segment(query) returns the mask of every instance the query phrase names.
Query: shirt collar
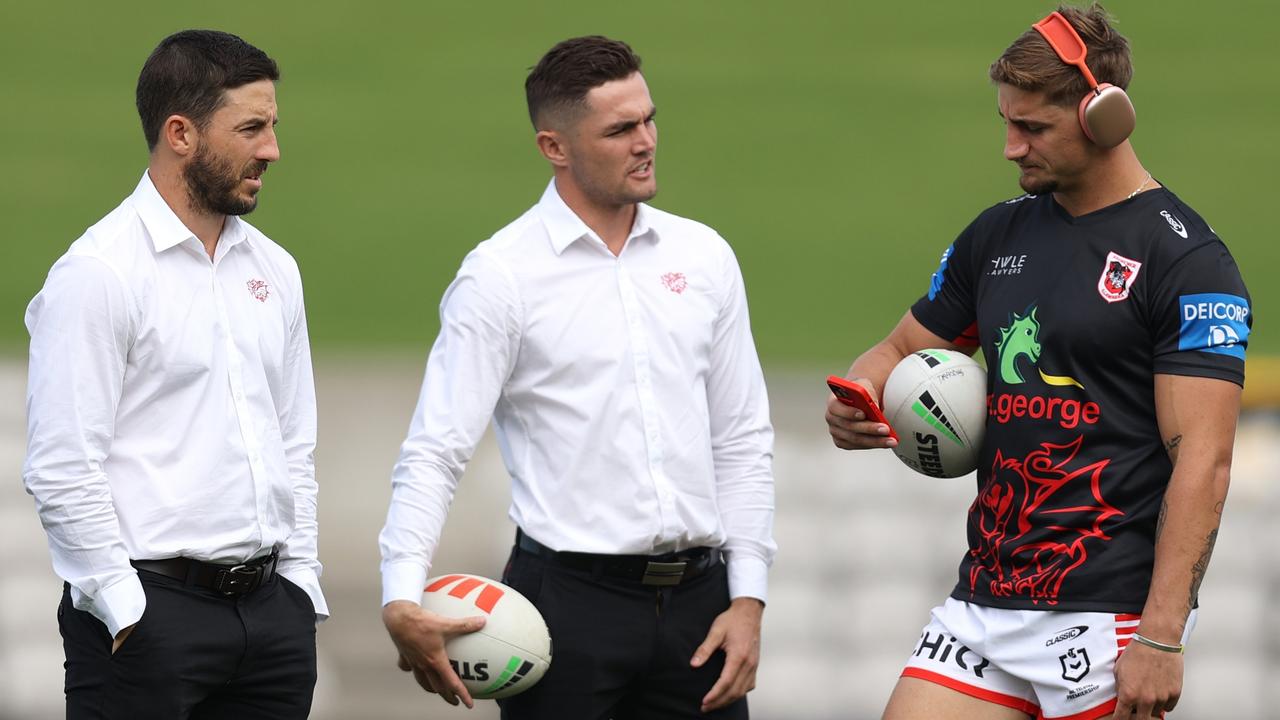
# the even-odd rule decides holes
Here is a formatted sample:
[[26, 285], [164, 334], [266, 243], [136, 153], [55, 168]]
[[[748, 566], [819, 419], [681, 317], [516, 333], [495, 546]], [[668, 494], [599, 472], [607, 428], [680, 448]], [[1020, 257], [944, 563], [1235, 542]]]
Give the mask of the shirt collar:
[[[570, 244], [584, 237], [590, 237], [603, 244], [598, 237], [564, 201], [559, 194], [553, 178], [549, 183], [538, 204], [552, 247], [557, 255], [561, 254]], [[649, 235], [658, 240], [658, 234], [651, 224], [651, 210], [645, 203], [638, 203], [636, 215], [628, 239]]]
[[[178, 245], [187, 240], [192, 240], [199, 246], [200, 242], [197, 236], [181, 221], [155, 187], [148, 173], [145, 171], [133, 195], [134, 205], [150, 237], [156, 252], [161, 252]], [[244, 229], [242, 220], [236, 216], [227, 216], [219, 242], [219, 255], [233, 247], [249, 238]]]

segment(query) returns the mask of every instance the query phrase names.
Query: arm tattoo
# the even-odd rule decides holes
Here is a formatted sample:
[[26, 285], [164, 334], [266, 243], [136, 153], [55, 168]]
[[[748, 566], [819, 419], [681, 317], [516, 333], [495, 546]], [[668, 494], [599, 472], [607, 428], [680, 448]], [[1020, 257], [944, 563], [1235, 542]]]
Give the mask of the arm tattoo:
[[1189, 599], [1190, 603], [1189, 607], [1194, 607], [1198, 599], [1198, 595], [1216, 540], [1219, 529], [1215, 528], [1208, 535], [1200, 558], [1192, 567], [1192, 581]]
[[1168, 506], [1167, 499], [1163, 499], [1159, 510], [1155, 535], [1155, 540], [1158, 542], [1162, 534], [1164, 528]]
[[1178, 451], [1178, 448], [1183, 438], [1182, 434], [1178, 434], [1168, 440], [1164, 446], [1172, 461], [1176, 463]]

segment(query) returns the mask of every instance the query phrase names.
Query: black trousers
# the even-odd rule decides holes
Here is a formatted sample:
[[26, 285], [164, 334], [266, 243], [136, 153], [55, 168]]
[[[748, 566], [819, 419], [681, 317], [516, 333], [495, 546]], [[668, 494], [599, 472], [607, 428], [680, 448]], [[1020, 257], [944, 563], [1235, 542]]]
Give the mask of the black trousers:
[[149, 572], [138, 571], [147, 601], [145, 614], [114, 656], [111, 652], [112, 640], [104, 624], [92, 615], [74, 608], [65, 585], [58, 616], [66, 658], [65, 688], [68, 720], [285, 719], [308, 717], [316, 678], [315, 618], [313, 605], [305, 592], [280, 575], [243, 597], [228, 597]]
[[729, 607], [727, 572], [722, 562], [695, 579], [676, 586], [659, 588], [560, 567], [514, 548], [502, 581], [526, 596], [543, 613], [552, 637], [553, 661], [545, 676], [531, 690], [498, 702], [503, 720], [665, 720], [683, 718], [747, 719], [748, 713], [746, 698], [711, 714], [700, 713], [701, 700], [721, 675], [725, 655], [719, 651], [700, 669], [688, 665], [715, 618]]

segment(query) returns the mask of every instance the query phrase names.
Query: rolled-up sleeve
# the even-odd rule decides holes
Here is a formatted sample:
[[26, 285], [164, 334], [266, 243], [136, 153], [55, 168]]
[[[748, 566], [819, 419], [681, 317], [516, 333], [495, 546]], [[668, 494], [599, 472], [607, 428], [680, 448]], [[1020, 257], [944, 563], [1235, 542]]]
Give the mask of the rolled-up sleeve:
[[27, 402], [28, 442], [23, 474], [25, 488], [33, 497], [47, 536], [55, 572], [72, 586], [75, 606], [101, 619], [112, 636], [140, 619], [147, 604], [121, 535], [104, 464], [113, 436], [128, 354], [137, 326], [137, 306], [128, 286], [113, 268], [93, 256], [67, 255], [53, 266], [42, 290], [29, 305], [24, 321], [31, 336]]
[[726, 245], [722, 276], [728, 279], [724, 301], [715, 323], [710, 371], [707, 386], [711, 436], [719, 512], [726, 535], [724, 550], [727, 556], [730, 596], [767, 599], [767, 573], [776, 552], [772, 531], [775, 503], [772, 464], [773, 433], [764, 378], [752, 336], [744, 284], [737, 261]]
[[420, 601], [429, 567], [459, 480], [491, 418], [503, 387], [513, 369], [520, 338], [520, 303], [514, 278], [504, 266], [478, 249], [468, 256], [440, 303], [441, 328], [429, 356], [419, 399], [397, 463], [392, 474], [392, 495], [385, 525], [380, 534], [383, 604], [398, 600]]

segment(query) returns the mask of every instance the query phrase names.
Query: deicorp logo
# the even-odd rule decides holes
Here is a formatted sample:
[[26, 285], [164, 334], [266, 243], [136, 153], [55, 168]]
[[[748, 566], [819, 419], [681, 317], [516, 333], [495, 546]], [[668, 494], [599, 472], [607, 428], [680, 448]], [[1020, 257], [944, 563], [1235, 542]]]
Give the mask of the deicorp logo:
[[1250, 307], [1247, 299], [1234, 295], [1218, 293], [1206, 293], [1181, 296], [1179, 300], [1180, 316], [1179, 351], [1189, 350], [1229, 355], [1244, 360], [1250, 328]]

